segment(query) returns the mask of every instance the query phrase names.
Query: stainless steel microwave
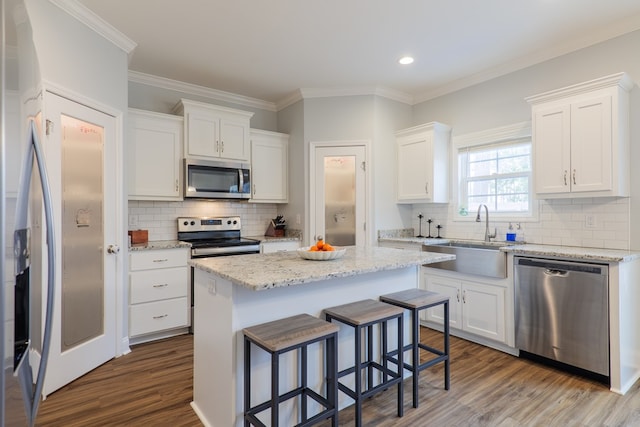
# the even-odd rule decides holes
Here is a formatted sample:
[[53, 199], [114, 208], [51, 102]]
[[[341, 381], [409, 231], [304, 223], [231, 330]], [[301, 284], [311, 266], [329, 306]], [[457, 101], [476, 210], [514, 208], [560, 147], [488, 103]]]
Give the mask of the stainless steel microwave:
[[216, 161], [189, 159], [184, 159], [184, 198], [232, 199], [249, 199], [251, 195], [250, 170], [249, 164], [245, 163], [229, 161]]

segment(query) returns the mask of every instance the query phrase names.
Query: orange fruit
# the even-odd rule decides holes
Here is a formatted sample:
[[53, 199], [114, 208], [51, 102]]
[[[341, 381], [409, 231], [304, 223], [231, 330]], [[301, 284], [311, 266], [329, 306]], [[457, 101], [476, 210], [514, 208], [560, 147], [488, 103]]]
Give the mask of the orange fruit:
[[336, 249], [333, 246], [327, 243], [325, 243], [323, 247], [323, 251], [333, 251]]
[[314, 252], [314, 251], [318, 251], [317, 247], [314, 245], [310, 247], [309, 251]]

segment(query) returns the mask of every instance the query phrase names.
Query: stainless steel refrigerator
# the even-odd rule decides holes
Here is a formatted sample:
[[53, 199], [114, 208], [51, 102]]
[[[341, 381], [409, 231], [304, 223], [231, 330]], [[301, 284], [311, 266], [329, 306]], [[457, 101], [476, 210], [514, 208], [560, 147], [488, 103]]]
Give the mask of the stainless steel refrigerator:
[[[2, 368], [0, 372], [0, 426], [32, 426], [35, 422], [47, 365], [50, 343], [53, 312], [53, 288], [55, 273], [51, 200], [44, 159], [34, 119], [25, 120], [19, 115], [8, 115], [6, 99], [7, 57], [6, 31], [9, 18], [5, 0], [0, 1], [0, 14], [2, 49], [0, 64], [0, 260], [0, 316], [2, 323], [0, 330], [0, 354], [2, 358]], [[47, 255], [47, 290], [43, 293], [41, 283], [31, 277], [31, 261], [34, 250], [31, 246], [31, 236], [29, 206], [36, 194], [42, 197], [45, 223]], [[23, 156], [21, 167], [9, 163], [7, 157], [7, 151], [19, 146]], [[19, 178], [8, 174], [21, 170], [16, 194], [8, 195], [6, 183]], [[25, 128], [19, 139], [6, 131], [9, 126], [21, 126]], [[41, 298], [43, 294], [46, 312], [40, 329]], [[32, 349], [36, 349], [37, 357], [33, 357]], [[37, 337], [32, 336], [35, 329]]]

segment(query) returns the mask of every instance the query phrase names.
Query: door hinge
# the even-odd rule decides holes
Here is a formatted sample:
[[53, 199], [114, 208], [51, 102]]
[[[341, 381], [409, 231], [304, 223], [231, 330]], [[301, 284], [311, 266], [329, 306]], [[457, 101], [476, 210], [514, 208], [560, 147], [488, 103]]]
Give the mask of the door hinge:
[[51, 120], [47, 119], [46, 121], [45, 130], [46, 135], [49, 136], [53, 130], [54, 124]]
[[367, 162], [363, 161], [361, 163], [361, 169], [364, 171], [366, 171], [366, 163]]

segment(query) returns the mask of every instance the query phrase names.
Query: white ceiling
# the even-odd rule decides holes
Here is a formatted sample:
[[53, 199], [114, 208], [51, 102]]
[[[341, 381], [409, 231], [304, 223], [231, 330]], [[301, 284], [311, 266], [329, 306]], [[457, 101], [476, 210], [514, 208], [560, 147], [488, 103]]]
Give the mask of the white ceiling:
[[[419, 102], [640, 28], [640, 0], [270, 0], [77, 0], [137, 44], [130, 61], [131, 70], [276, 103], [280, 102], [298, 89], [343, 90], [382, 90], [408, 97], [413, 102]], [[400, 66], [396, 60], [406, 53], [415, 57], [415, 63], [409, 66]]]

